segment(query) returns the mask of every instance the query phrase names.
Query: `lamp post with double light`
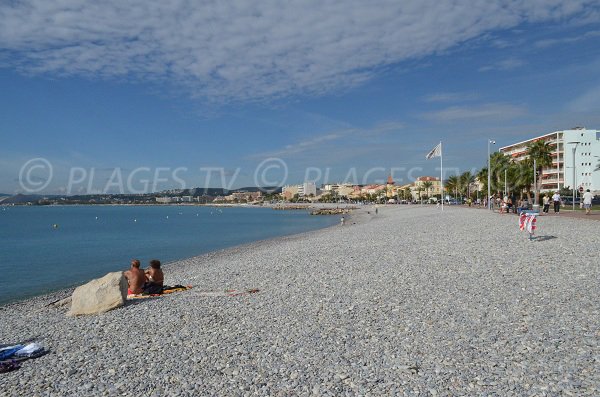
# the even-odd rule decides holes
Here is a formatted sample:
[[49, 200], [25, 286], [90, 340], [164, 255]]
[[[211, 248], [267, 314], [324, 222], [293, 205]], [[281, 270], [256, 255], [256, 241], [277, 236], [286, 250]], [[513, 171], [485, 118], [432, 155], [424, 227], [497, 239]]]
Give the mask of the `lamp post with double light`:
[[572, 147], [573, 163], [573, 182], [572, 180], [573, 185], [572, 190], [572, 208], [574, 212], [575, 210], [575, 202], [576, 180], [576, 158], [575, 160], [577, 146], [582, 142], [576, 141], [570, 141], [572, 142], [567, 142], [567, 144], [574, 144], [573, 149]]
[[488, 139], [488, 146], [487, 144], [488, 152], [488, 173], [487, 171], [488, 181], [487, 185], [488, 189], [488, 209], [491, 210], [491, 167], [490, 148], [490, 144], [496, 144], [495, 140], [492, 140]]

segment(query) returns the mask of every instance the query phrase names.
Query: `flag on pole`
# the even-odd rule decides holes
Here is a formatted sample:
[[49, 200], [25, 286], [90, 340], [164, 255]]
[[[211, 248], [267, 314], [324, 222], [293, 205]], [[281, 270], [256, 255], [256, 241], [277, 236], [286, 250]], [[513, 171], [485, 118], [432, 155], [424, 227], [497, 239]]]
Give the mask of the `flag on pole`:
[[442, 153], [441, 152], [441, 141], [437, 146], [432, 149], [426, 156], [426, 158], [427, 160], [432, 158], [435, 157], [440, 157]]
[[428, 160], [434, 157], [440, 157], [440, 189], [442, 205], [442, 212], [444, 208], [444, 196], [443, 173], [443, 160], [442, 147], [442, 143], [440, 140], [439, 144], [434, 147], [426, 156], [426, 160]]

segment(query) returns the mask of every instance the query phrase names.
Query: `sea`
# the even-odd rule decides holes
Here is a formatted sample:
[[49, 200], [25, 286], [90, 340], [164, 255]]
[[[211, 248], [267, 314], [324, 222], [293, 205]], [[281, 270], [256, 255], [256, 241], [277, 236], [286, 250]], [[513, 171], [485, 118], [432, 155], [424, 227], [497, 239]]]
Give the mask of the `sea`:
[[312, 216], [303, 210], [275, 210], [268, 208], [236, 207], [174, 206], [89, 206], [0, 206], [0, 305], [82, 284], [112, 271], [126, 270], [133, 258], [139, 259], [146, 268], [150, 259], [159, 259], [163, 264], [205, 253], [255, 241], [304, 232], [328, 226], [340, 221], [336, 216]]

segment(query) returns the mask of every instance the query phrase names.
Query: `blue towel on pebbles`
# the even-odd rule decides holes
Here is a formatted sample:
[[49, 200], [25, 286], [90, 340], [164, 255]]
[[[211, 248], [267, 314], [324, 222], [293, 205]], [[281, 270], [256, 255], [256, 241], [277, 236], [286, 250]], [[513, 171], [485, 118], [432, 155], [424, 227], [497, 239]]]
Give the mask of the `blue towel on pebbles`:
[[4, 360], [9, 358], [13, 356], [18, 351], [24, 348], [26, 346], [22, 345], [15, 345], [6, 347], [0, 349], [0, 360]]
[[40, 345], [36, 343], [30, 343], [14, 353], [15, 358], [33, 358], [38, 357], [44, 354], [45, 352], [44, 348]]

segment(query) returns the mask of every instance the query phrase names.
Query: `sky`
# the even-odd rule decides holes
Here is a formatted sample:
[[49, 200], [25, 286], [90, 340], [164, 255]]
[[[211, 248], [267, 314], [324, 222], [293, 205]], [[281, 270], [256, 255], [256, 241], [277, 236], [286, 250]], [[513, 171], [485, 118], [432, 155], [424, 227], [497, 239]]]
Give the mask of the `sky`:
[[488, 139], [495, 139], [498, 147], [535, 136], [576, 126], [600, 130], [600, 5], [599, 1], [517, 0], [475, 0], [468, 2], [443, 2], [428, 0], [382, 1], [183, 1], [135, 1], [8, 0], [0, 2], [0, 193], [79, 194], [105, 192], [142, 192], [170, 188], [263, 186], [301, 183], [305, 180], [324, 182], [375, 183], [385, 180], [390, 171], [398, 184], [408, 183], [422, 175], [440, 175], [440, 159], [425, 160], [425, 156], [440, 140], [443, 144], [444, 177], [485, 166]]

